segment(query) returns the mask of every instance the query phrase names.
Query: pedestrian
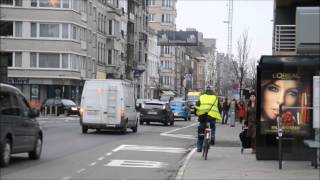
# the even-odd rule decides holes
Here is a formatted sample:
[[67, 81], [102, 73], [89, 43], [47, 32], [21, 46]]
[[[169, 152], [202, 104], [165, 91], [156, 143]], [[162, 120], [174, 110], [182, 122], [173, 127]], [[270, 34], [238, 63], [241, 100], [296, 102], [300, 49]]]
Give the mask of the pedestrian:
[[246, 108], [243, 101], [241, 101], [238, 105], [239, 119], [241, 125], [246, 116]]
[[229, 110], [230, 118], [230, 123], [229, 121], [230, 127], [235, 127], [236, 112], [237, 106], [237, 102], [234, 98], [230, 103], [229, 108], [230, 106]]
[[227, 124], [229, 113], [230, 104], [228, 102], [228, 98], [226, 97], [223, 102], [222, 109], [223, 115], [222, 120], [222, 124]]
[[247, 111], [247, 115], [248, 127], [247, 137], [251, 138], [251, 142], [252, 154], [255, 154], [256, 152], [256, 108], [256, 94], [253, 92], [251, 92], [250, 95], [250, 99], [248, 103]]
[[222, 120], [221, 116], [219, 112], [219, 101], [217, 96], [213, 93], [212, 89], [209, 85], [206, 89], [205, 93], [201, 95], [195, 107], [196, 110], [196, 114], [198, 117], [199, 124], [198, 129], [197, 151], [197, 152], [201, 152], [204, 138], [204, 134], [206, 127], [207, 122], [210, 122], [211, 136], [211, 140], [210, 144], [214, 145], [215, 143], [215, 139], [216, 121], [220, 121]]

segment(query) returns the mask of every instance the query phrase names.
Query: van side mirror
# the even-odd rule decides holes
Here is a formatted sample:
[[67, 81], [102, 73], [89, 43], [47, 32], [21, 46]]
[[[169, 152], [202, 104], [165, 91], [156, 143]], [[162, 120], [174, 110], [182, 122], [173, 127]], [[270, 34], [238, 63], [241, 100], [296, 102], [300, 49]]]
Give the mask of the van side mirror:
[[34, 118], [39, 116], [40, 112], [38, 109], [34, 109], [34, 108], [30, 110], [29, 115], [30, 118]]

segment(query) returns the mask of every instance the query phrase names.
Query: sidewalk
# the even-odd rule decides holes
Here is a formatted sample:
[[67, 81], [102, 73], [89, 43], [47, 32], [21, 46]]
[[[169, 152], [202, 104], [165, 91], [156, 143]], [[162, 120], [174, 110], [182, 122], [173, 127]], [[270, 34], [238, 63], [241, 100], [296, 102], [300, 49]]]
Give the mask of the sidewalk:
[[178, 173], [177, 179], [192, 180], [204, 179], [235, 180], [273, 180], [271, 179], [278, 180], [319, 180], [320, 176], [319, 168], [315, 170], [310, 161], [284, 161], [283, 167], [282, 171], [278, 169], [278, 161], [258, 161], [255, 159], [255, 155], [251, 154], [251, 149], [245, 149], [242, 155], [240, 151], [241, 148], [238, 136], [241, 131], [241, 126], [238, 122], [235, 127], [231, 127], [228, 125], [217, 124], [216, 145], [211, 147], [208, 156], [208, 160], [204, 160], [201, 153], [195, 152], [190, 156], [190, 158], [186, 165], [185, 170], [181, 169], [182, 178]]

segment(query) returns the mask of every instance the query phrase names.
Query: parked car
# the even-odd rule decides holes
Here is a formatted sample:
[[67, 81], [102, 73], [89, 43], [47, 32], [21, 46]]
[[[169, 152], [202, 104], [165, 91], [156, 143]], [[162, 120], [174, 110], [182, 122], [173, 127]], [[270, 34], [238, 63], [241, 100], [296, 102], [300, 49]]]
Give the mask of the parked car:
[[170, 103], [170, 107], [174, 115], [174, 118], [183, 118], [185, 121], [190, 120], [191, 120], [191, 116], [190, 109], [188, 106], [186, 101], [180, 101], [174, 100], [176, 101], [171, 101]]
[[10, 155], [17, 153], [23, 153], [27, 152], [30, 159], [36, 160], [40, 158], [42, 149], [43, 139], [43, 133], [40, 127], [38, 122], [35, 118], [39, 115], [39, 110], [31, 109], [29, 104], [23, 95], [20, 90], [12, 86], [0, 83], [0, 166], [5, 166], [9, 165], [10, 161]]
[[45, 107], [47, 107], [47, 113], [49, 112], [49, 108], [52, 107], [53, 107], [53, 113], [55, 110], [56, 105], [57, 107], [57, 115], [63, 114], [67, 116], [74, 115], [80, 115], [80, 107], [77, 106], [72, 100], [66, 99], [47, 99], [42, 103], [41, 110], [43, 112], [45, 111]]
[[140, 124], [143, 125], [145, 121], [149, 126], [150, 122], [158, 122], [162, 123], [167, 126], [170, 124], [171, 126], [174, 125], [174, 116], [170, 108], [168, 103], [156, 100], [151, 100], [153, 101], [149, 101], [145, 102], [141, 109], [140, 114]]
[[125, 134], [127, 130], [127, 128], [131, 128], [133, 132], [137, 132], [138, 126], [138, 113], [137, 115], [135, 100], [133, 95], [134, 93], [134, 83], [130, 81], [121, 80], [113, 79], [109, 79], [105, 80], [87, 80], [85, 83], [82, 94], [81, 103], [81, 109], [80, 122], [82, 129], [82, 133], [87, 133], [88, 129], [94, 129], [98, 130], [103, 129], [116, 129], [120, 131]]

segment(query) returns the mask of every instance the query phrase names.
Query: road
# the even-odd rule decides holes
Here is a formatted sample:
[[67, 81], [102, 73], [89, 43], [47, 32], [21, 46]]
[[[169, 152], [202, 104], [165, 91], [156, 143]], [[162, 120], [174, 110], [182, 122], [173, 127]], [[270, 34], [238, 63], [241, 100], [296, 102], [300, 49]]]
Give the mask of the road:
[[174, 126], [164, 126], [159, 124], [155, 124], [139, 126], [137, 134], [129, 131], [124, 135], [117, 132], [107, 131], [97, 132], [90, 129], [88, 134], [82, 134], [77, 117], [67, 119], [40, 121], [44, 131], [44, 142], [42, 155], [40, 160], [36, 161], [32, 161], [28, 159], [26, 154], [21, 154], [13, 155], [11, 163], [8, 167], [1, 169], [1, 180], [12, 179], [31, 179], [35, 180], [56, 179], [62, 180], [75, 179], [174, 179], [187, 154], [195, 144], [194, 136], [196, 133], [195, 121], [176, 121]]

